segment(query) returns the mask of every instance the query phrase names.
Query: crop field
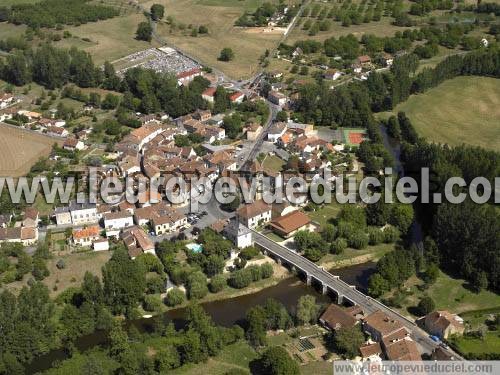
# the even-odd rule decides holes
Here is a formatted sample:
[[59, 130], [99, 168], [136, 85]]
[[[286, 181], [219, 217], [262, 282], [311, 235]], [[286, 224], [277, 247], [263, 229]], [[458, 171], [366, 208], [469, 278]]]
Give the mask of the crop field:
[[[175, 28], [165, 20], [158, 25], [158, 32], [166, 41], [199, 60], [204, 64], [218, 69], [235, 79], [249, 77], [256, 72], [259, 58], [263, 55], [266, 49], [273, 49], [282, 37], [281, 34], [255, 32], [251, 29], [240, 28], [234, 26], [235, 21], [247, 10], [253, 10], [263, 2], [254, 0], [246, 1], [222, 0], [155, 0], [154, 3], [160, 3], [164, 5], [166, 10], [166, 17], [173, 17]], [[235, 53], [234, 61], [226, 62], [217, 61], [221, 48], [230, 47]], [[204, 24], [208, 29], [208, 34], [200, 34], [196, 37], [190, 36], [191, 32], [190, 25], [194, 28]], [[147, 8], [154, 2], [148, 2], [143, 5]]]
[[17, 177], [25, 175], [29, 171], [31, 167], [40, 157], [49, 155], [53, 145], [56, 141], [55, 139], [42, 135], [15, 128], [7, 125], [0, 125], [0, 176], [6, 176]]
[[419, 134], [427, 138], [431, 141], [456, 145], [464, 143], [494, 150], [500, 150], [500, 79], [481, 77], [459, 77], [454, 79], [447, 81], [423, 94], [413, 96], [396, 108], [393, 112], [404, 111], [411, 120]]

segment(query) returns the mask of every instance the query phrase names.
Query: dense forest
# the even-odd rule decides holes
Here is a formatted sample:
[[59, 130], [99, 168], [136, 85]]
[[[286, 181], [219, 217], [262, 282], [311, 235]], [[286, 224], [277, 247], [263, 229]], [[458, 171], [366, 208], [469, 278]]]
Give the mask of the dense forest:
[[13, 5], [10, 9], [5, 7], [0, 12], [2, 19], [15, 24], [25, 24], [33, 28], [46, 27], [53, 28], [59, 25], [78, 25], [90, 22], [94, 22], [118, 16], [119, 12], [114, 8], [107, 6], [94, 4], [90, 4], [88, 0], [44, 0], [40, 2], [32, 4], [21, 4]]

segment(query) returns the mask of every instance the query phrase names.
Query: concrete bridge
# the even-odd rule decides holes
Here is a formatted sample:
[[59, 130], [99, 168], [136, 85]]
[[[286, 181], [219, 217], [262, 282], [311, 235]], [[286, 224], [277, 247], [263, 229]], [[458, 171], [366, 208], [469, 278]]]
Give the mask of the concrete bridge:
[[[389, 318], [399, 321], [411, 334], [410, 335], [421, 349], [421, 351], [429, 354], [439, 345], [431, 339], [425, 331], [421, 329], [411, 320], [385, 305], [379, 301], [368, 296], [356, 289], [356, 287], [348, 284], [336, 276], [302, 256], [291, 250], [275, 242], [264, 235], [255, 231], [252, 231], [254, 243], [262, 249], [264, 253], [275, 259], [278, 263], [288, 267], [300, 274], [304, 277], [308, 285], [315, 283], [320, 287], [323, 294], [334, 294], [339, 304], [359, 305], [367, 315], [379, 310], [383, 311]], [[463, 359], [456, 353], [449, 349], [445, 350], [458, 359]]]

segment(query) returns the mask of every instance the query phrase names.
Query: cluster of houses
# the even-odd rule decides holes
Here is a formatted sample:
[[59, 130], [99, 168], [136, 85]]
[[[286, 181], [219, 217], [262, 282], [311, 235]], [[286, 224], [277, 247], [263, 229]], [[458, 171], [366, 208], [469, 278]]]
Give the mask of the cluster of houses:
[[[378, 310], [366, 316], [360, 306], [342, 307], [331, 303], [319, 318], [320, 323], [329, 330], [336, 331], [342, 328], [348, 328], [360, 325], [364, 333], [368, 336], [368, 340], [358, 349], [362, 361], [379, 361], [384, 359], [394, 361], [418, 361], [422, 359], [416, 343], [411, 337], [411, 332], [398, 321], [391, 318], [382, 311]], [[442, 339], [446, 338], [451, 334], [462, 334], [464, 330], [463, 320], [459, 317], [446, 311], [434, 311], [423, 318], [424, 322], [423, 327], [430, 334]], [[433, 355], [442, 355], [442, 351], [437, 350]]]
[[32, 246], [38, 239], [38, 224], [40, 220], [38, 210], [31, 207], [29, 207], [24, 210], [23, 216], [23, 220], [12, 223], [13, 217], [12, 215], [0, 215], [0, 243], [20, 243], [26, 246]]

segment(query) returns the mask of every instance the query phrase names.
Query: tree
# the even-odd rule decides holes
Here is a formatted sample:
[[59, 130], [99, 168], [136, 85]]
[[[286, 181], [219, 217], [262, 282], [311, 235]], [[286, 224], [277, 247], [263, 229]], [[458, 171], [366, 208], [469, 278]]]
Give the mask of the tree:
[[262, 369], [262, 373], [273, 375], [296, 375], [300, 374], [299, 367], [295, 360], [292, 359], [286, 350], [282, 347], [275, 346], [266, 350], [261, 357], [260, 362]]
[[435, 263], [430, 263], [425, 271], [422, 276], [422, 278], [425, 282], [425, 283], [429, 285], [434, 283], [437, 279], [439, 275], [439, 268], [437, 264]]
[[207, 282], [205, 274], [200, 271], [196, 271], [191, 274], [188, 278], [187, 282], [187, 286], [188, 294], [190, 299], [199, 299], [205, 297], [208, 292]]
[[421, 315], [426, 315], [435, 310], [435, 304], [432, 298], [428, 296], [423, 296], [425, 297], [421, 298], [419, 302], [417, 307]]
[[209, 256], [206, 259], [204, 266], [204, 270], [205, 274], [209, 277], [212, 277], [218, 274], [222, 273], [223, 269], [224, 269], [225, 263], [224, 258], [219, 255], [213, 254]]
[[153, 30], [149, 22], [140, 22], [137, 28], [136, 35], [136, 39], [146, 41], [151, 43]]
[[252, 281], [253, 281], [251, 272], [248, 271], [248, 269], [240, 269], [231, 273], [231, 274], [228, 280], [228, 284], [232, 287], [234, 288], [241, 289], [246, 287], [250, 285]]
[[387, 282], [379, 273], [375, 273], [370, 277], [368, 287], [368, 294], [374, 297], [379, 297], [389, 290], [389, 286]]
[[248, 341], [252, 346], [257, 347], [265, 345], [267, 341], [266, 336], [265, 324], [266, 320], [266, 314], [264, 308], [261, 306], [257, 306], [252, 308], [247, 312], [246, 317], [247, 328], [246, 329], [245, 336]]
[[161, 348], [155, 356], [155, 366], [156, 370], [160, 373], [165, 373], [180, 366], [181, 362], [179, 353], [173, 345], [167, 345]]
[[162, 304], [159, 296], [155, 295], [145, 295], [144, 298], [143, 306], [145, 311], [154, 312], [156, 312], [160, 310]]
[[319, 307], [316, 303], [316, 298], [311, 295], [306, 295], [300, 297], [298, 301], [297, 306], [296, 318], [300, 324], [307, 324], [316, 322], [318, 317]]
[[226, 134], [229, 138], [236, 139], [241, 132], [242, 130], [242, 121], [241, 116], [237, 113], [234, 114], [229, 116], [225, 116], [224, 118], [222, 127], [226, 130]]
[[160, 4], [153, 4], [150, 9], [151, 18], [155, 21], [157, 21], [161, 20], [164, 16], [164, 6]]
[[279, 111], [276, 116], [276, 121], [285, 122], [289, 121], [288, 120], [288, 116], [287, 112], [282, 110], [283, 111]]
[[346, 239], [342, 238], [337, 238], [337, 239], [333, 241], [330, 248], [330, 252], [333, 254], [338, 255], [342, 254], [345, 249], [347, 248], [348, 244]]
[[225, 277], [220, 274], [213, 277], [212, 277], [210, 282], [209, 287], [210, 292], [215, 293], [222, 291], [225, 287], [227, 283]]
[[482, 271], [475, 271], [472, 277], [471, 284], [473, 288], [476, 292], [477, 293], [481, 292], [483, 290], [487, 289], [488, 285], [488, 280], [486, 272]]
[[414, 213], [413, 206], [410, 204], [397, 203], [399, 204], [395, 204], [391, 211], [389, 222], [397, 228], [404, 234], [406, 234], [410, 227], [413, 221]]
[[334, 225], [330, 224], [327, 224], [323, 226], [321, 233], [322, 238], [327, 242], [332, 243], [335, 239], [337, 235], [337, 229]]
[[226, 62], [233, 60], [235, 56], [233, 50], [230, 48], [226, 47], [221, 50], [218, 60]]
[[365, 342], [364, 336], [361, 330], [360, 325], [356, 325], [352, 327], [342, 327], [336, 331], [333, 335], [333, 344], [337, 351], [345, 357], [348, 358], [352, 358], [358, 355], [359, 347]]
[[103, 268], [103, 279], [105, 299], [106, 303], [114, 314], [120, 314], [125, 313], [129, 315], [135, 309], [143, 295], [146, 287], [145, 271], [141, 264], [137, 263], [130, 259], [126, 251], [123, 247], [119, 247], [114, 251], [113, 255]]
[[165, 299], [165, 303], [169, 306], [172, 307], [181, 304], [185, 301], [185, 294], [181, 290], [177, 288], [174, 288], [169, 291], [168, 292]]
[[230, 108], [231, 102], [230, 104], [229, 94], [226, 89], [222, 86], [218, 86], [214, 95], [214, 108], [213, 106], [214, 113], [222, 113], [226, 111], [226, 110]]

